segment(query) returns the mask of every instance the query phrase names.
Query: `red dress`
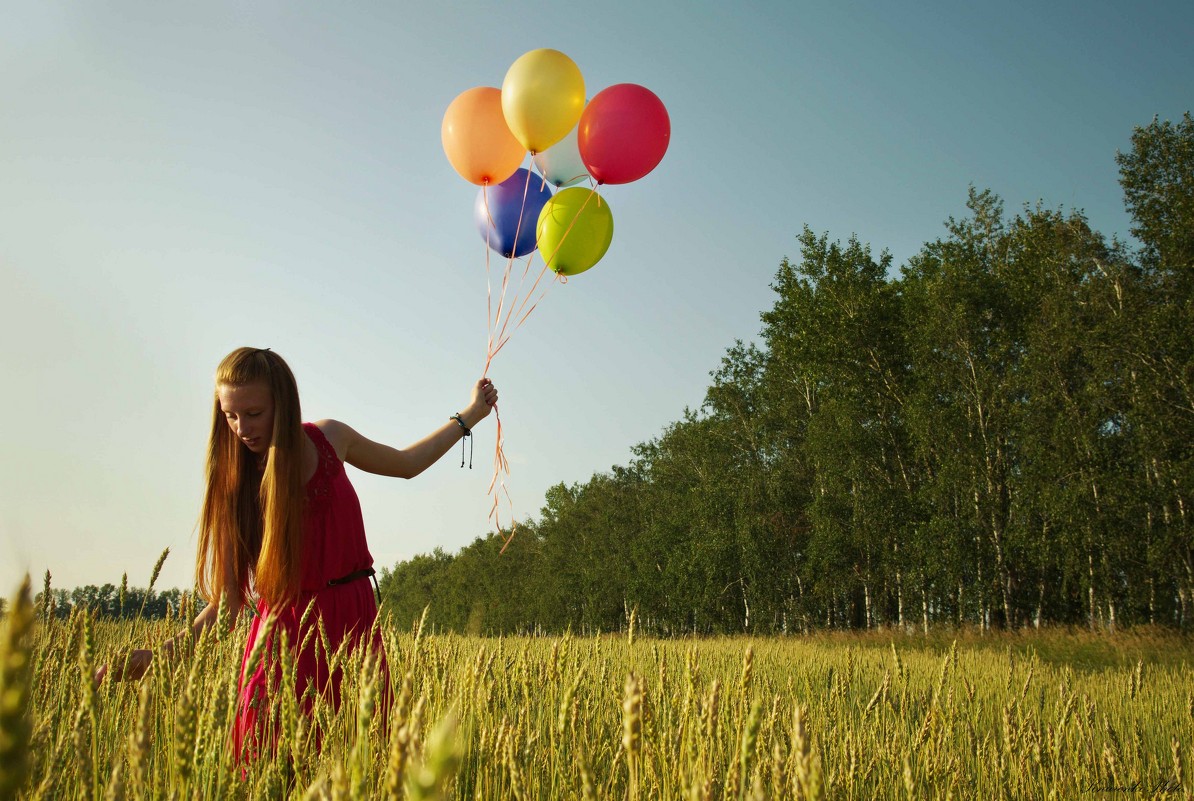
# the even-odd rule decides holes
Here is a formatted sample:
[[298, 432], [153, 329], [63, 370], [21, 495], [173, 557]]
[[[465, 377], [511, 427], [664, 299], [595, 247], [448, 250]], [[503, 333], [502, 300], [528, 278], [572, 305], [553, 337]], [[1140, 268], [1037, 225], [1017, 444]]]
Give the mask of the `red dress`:
[[[281, 609], [270, 638], [276, 638], [283, 629], [288, 632], [290, 647], [296, 649], [321, 617], [333, 654], [346, 637], [353, 648], [369, 635], [378, 611], [371, 581], [365, 577], [335, 586], [328, 583], [372, 566], [373, 561], [367, 547], [360, 504], [343, 466], [331, 444], [316, 425], [304, 422], [303, 428], [319, 452], [316, 471], [306, 486], [302, 579], [300, 593], [294, 605]], [[261, 663], [250, 677], [243, 674], [258, 637], [259, 628], [271, 610], [262, 600], [251, 626], [242, 663], [237, 715], [233, 731], [234, 752], [240, 756], [248, 745], [250, 758], [258, 749], [254, 747], [269, 709], [268, 696], [280, 677], [280, 666]], [[296, 693], [304, 712], [310, 713], [311, 701], [306, 692], [309, 685], [338, 706], [341, 669], [328, 676], [328, 655], [314, 643], [320, 638], [317, 631], [295, 660]], [[313, 597], [316, 604], [303, 631], [299, 631], [299, 622]], [[373, 639], [374, 646], [381, 652], [381, 639], [378, 633]]]

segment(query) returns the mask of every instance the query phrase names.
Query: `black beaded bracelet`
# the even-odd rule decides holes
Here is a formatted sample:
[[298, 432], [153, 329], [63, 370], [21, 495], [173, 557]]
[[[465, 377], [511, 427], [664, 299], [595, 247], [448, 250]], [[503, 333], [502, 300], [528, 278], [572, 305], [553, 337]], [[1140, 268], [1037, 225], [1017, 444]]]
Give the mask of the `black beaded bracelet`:
[[472, 469], [472, 444], [471, 437], [472, 433], [470, 428], [465, 424], [460, 414], [458, 413], [449, 417], [457, 422], [463, 432], [462, 443], [462, 455], [461, 468], [463, 468], [465, 461], [464, 456], [465, 444], [465, 440], [469, 440], [469, 468]]

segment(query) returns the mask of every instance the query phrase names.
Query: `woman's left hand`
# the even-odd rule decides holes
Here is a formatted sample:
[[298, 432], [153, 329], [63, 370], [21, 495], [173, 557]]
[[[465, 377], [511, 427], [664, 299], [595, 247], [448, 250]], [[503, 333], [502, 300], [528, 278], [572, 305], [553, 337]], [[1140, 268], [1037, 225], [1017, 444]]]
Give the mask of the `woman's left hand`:
[[98, 686], [110, 672], [113, 679], [119, 681], [140, 679], [147, 671], [153, 658], [153, 652], [145, 649], [134, 649], [122, 656], [119, 661], [114, 662], [110, 668], [108, 664], [102, 665], [94, 675], [94, 681]]
[[486, 377], [477, 381], [472, 390], [472, 399], [466, 417], [471, 427], [489, 415], [490, 411], [498, 403], [498, 391], [492, 381]]

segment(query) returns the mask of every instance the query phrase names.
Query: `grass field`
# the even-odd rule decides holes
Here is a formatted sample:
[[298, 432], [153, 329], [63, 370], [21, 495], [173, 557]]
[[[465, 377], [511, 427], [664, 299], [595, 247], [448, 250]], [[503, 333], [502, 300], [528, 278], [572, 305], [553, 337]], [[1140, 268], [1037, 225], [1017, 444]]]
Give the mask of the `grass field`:
[[1166, 632], [994, 634], [967, 632], [835, 634], [804, 638], [662, 640], [621, 636], [493, 639], [420, 633], [407, 623], [385, 627], [388, 675], [360, 652], [334, 657], [346, 672], [339, 710], [320, 698], [310, 716], [300, 714], [292, 692], [271, 706], [278, 753], [238, 769], [226, 747], [247, 623], [218, 638], [204, 636], [192, 652], [167, 665], [160, 660], [141, 682], [92, 684], [93, 669], [127, 648], [161, 642], [177, 628], [177, 622], [103, 622], [84, 614], [45, 624], [27, 600], [9, 601], [0, 659], [0, 798], [219, 798], [718, 799], [817, 798], [864, 799], [1194, 798], [1194, 641]]

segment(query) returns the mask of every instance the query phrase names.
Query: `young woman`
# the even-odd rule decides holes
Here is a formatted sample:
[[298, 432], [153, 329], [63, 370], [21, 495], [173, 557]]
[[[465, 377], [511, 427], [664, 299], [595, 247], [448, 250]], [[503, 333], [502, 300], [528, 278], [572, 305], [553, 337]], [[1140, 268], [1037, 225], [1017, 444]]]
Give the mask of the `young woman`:
[[[162, 646], [169, 656], [180, 638], [195, 637], [216, 621], [220, 597], [224, 597], [233, 620], [256, 597], [257, 616], [251, 626], [244, 659], [248, 659], [266, 617], [274, 614], [273, 637], [285, 628], [292, 648], [304, 640], [299, 623], [310, 602], [315, 604], [308, 625], [321, 618], [333, 653], [346, 638], [352, 648], [368, 636], [378, 611], [372, 588], [373, 562], [367, 547], [360, 505], [344, 469], [345, 462], [372, 474], [411, 478], [423, 472], [489, 414], [499, 395], [488, 378], [476, 382], [469, 405], [423, 439], [401, 451], [370, 440], [335, 419], [303, 424], [296, 382], [286, 362], [272, 350], [242, 347], [227, 355], [216, 372], [213, 424], [207, 454], [207, 486], [200, 522], [196, 573], [198, 592], [209, 602], [192, 624]], [[238, 753], [251, 744], [272, 681], [263, 663], [248, 677], [242, 664], [240, 700], [233, 741]], [[328, 676], [327, 655], [311, 646], [297, 654], [295, 692], [308, 699], [307, 686], [338, 697], [339, 675]], [[121, 678], [137, 678], [145, 673], [154, 655], [150, 650], [135, 650], [125, 658]], [[106, 667], [96, 675], [102, 681]]]

